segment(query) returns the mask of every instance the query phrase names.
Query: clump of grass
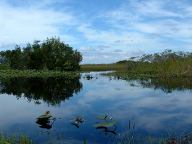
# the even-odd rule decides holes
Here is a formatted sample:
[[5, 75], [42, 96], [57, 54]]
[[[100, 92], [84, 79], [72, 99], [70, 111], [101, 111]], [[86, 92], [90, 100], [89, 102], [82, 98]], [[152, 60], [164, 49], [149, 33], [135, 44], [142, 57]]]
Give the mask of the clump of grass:
[[6, 136], [2, 134], [0, 134], [0, 144], [33, 144], [32, 141], [33, 140], [30, 140], [27, 136], [23, 135], [19, 136], [20, 137], [12, 136]]

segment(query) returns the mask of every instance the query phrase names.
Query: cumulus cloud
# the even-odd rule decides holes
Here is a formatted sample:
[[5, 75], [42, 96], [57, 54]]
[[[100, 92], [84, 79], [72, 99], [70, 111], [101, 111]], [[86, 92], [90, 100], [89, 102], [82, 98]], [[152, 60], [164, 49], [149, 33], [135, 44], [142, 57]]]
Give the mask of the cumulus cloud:
[[[173, 1], [169, 0], [129, 0], [119, 1], [115, 8], [111, 3], [106, 6], [102, 6], [102, 9], [94, 9], [92, 5], [88, 2], [71, 0], [43, 0], [39, 1], [35, 0], [22, 1], [10, 0], [2, 0], [0, 3], [0, 49], [9, 49], [12, 45], [30, 42], [36, 39], [45, 39], [46, 37], [59, 36], [64, 41], [82, 52], [84, 58], [82, 63], [98, 63], [103, 62], [107, 63], [114, 62], [118, 60], [127, 59], [128, 57], [140, 55], [144, 53], [151, 53], [163, 51], [165, 49], [179, 50], [192, 51], [192, 44], [191, 40], [192, 36], [192, 7], [189, 0], [184, 0], [183, 1], [177, 0]], [[90, 15], [87, 11], [87, 7], [92, 7], [91, 12], [95, 15]], [[94, 1], [94, 7], [99, 7], [99, 4]], [[99, 56], [101, 60], [97, 60]]]
[[72, 15], [66, 12], [54, 11], [56, 10], [49, 9], [45, 9], [41, 4], [41, 7], [36, 5], [31, 5], [23, 7], [18, 6], [14, 6], [9, 3], [5, 3], [6, 2], [0, 2], [0, 22], [1, 20], [0, 27], [1, 27], [0, 34], [0, 41], [1, 45], [20, 43], [23, 43], [30, 42], [36, 39], [45, 39], [46, 37], [55, 36], [60, 36], [67, 41], [71, 41], [73, 40], [73, 36], [67, 35], [61, 32], [66, 30], [65, 29], [61, 30], [61, 27], [65, 27], [70, 26], [74, 23], [74, 20]]

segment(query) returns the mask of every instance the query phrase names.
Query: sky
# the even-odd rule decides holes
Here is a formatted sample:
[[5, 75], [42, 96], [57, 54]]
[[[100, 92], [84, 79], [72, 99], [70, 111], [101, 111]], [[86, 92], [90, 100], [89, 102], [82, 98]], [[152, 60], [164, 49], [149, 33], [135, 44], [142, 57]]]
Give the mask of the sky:
[[15, 45], [24, 45], [29, 42], [31, 43], [35, 40], [44, 40], [48, 37], [59, 37], [63, 41], [79, 51], [83, 54], [83, 59], [82, 63], [112, 63], [120, 60], [127, 59], [133, 56], [138, 56], [150, 53], [161, 52], [166, 49], [170, 49], [174, 51], [192, 51], [192, 0], [0, 0], [0, 50], [14, 49]]

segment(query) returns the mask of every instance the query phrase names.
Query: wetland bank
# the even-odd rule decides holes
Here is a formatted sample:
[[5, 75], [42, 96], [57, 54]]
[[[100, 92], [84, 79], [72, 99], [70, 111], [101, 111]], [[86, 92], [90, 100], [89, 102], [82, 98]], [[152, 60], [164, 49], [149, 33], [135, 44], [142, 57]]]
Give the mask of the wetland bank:
[[[1, 52], [0, 89], [0, 108], [2, 111], [0, 114], [0, 127], [2, 132], [1, 141], [12, 144], [47, 144], [51, 143], [58, 144], [80, 144], [84, 143], [99, 144], [105, 143], [108, 144], [141, 144], [157, 143], [168, 144], [174, 142], [180, 144], [188, 144], [191, 142], [192, 120], [191, 114], [192, 92], [191, 70], [192, 64], [192, 54], [167, 50], [161, 53], [157, 53], [149, 55], [144, 55], [139, 58], [132, 58], [111, 64], [89, 65], [79, 65], [82, 58], [80, 53], [56, 38], [46, 39], [42, 44], [36, 41], [32, 44], [28, 44], [27, 47], [22, 48], [17, 46], [15, 50]], [[42, 57], [41, 52], [48, 54]]]
[[[145, 80], [138, 79], [122, 80], [115, 77], [109, 77], [105, 76], [99, 72], [93, 72], [89, 73], [81, 73], [81, 77], [75, 79], [53, 78], [12, 78], [1, 81], [0, 98], [1, 103], [0, 107], [3, 111], [0, 116], [1, 124], [1, 129], [5, 135], [12, 136], [13, 134], [17, 136], [24, 134], [31, 139], [34, 144], [54, 143], [58, 144], [63, 143], [70, 143], [79, 144], [85, 141], [88, 143], [105, 143], [114, 144], [130, 142], [135, 144], [144, 143], [167, 143], [168, 139], [184, 140], [185, 136], [190, 136], [192, 127], [190, 112], [191, 114], [191, 104], [192, 100], [191, 95], [192, 94], [190, 82], [183, 79], [175, 79], [169, 82], [157, 80], [155, 81], [149, 79]], [[53, 125], [43, 127], [36, 122], [36, 118], [47, 111], [50, 111], [51, 115], [55, 118]], [[82, 124], [79, 124], [78, 127], [72, 124], [82, 117], [84, 119]], [[91, 75], [92, 79], [87, 79], [87, 75]], [[105, 127], [103, 128], [97, 128], [96, 126]]]
[[192, 40], [192, 0], [0, 0], [0, 118], [0, 144], [192, 144]]

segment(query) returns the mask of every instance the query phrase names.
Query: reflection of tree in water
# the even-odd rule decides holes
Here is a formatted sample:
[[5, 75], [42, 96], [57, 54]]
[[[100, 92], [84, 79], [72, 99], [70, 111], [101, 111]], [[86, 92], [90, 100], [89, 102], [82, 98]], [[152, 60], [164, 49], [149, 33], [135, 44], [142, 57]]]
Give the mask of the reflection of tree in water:
[[[181, 90], [192, 89], [192, 79], [186, 78], [154, 78], [152, 79], [137, 79], [136, 81], [144, 87], [157, 89], [161, 89], [167, 93], [171, 93], [174, 90]], [[135, 86], [132, 82], [131, 85], [131, 86]], [[132, 81], [131, 79], [130, 81]]]
[[12, 78], [10, 79], [5, 79], [1, 80], [0, 87], [0, 93], [12, 94], [17, 96], [19, 98], [23, 96], [27, 98], [29, 101], [34, 100], [38, 104], [40, 100], [42, 100], [47, 103], [53, 105], [59, 104], [60, 102], [65, 100], [74, 95], [73, 94], [73, 93], [77, 93], [81, 90], [82, 86], [82, 84], [79, 80], [79, 78], [74, 79], [56, 78]]

